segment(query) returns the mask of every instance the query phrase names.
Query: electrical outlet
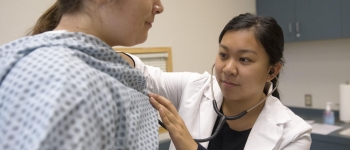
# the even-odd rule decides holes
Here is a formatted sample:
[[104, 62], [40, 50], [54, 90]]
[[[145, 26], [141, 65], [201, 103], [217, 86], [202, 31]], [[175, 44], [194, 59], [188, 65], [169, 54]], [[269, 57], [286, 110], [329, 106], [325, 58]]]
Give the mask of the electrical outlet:
[[312, 98], [311, 94], [305, 94], [305, 106], [312, 106]]

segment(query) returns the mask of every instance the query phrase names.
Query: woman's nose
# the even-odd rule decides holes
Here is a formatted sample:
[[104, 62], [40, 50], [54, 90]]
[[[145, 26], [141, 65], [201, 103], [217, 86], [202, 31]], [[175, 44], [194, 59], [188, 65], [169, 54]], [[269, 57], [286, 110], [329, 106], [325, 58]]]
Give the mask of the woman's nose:
[[160, 0], [157, 1], [159, 2], [156, 2], [153, 6], [153, 14], [161, 14], [164, 10], [164, 8]]
[[234, 61], [228, 61], [225, 65], [223, 69], [223, 72], [227, 75], [237, 75], [237, 69], [235, 64]]

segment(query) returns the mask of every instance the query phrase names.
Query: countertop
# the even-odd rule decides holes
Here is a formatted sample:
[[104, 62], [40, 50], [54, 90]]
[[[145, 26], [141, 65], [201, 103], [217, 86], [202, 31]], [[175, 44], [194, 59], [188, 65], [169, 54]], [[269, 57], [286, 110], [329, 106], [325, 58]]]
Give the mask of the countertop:
[[[313, 141], [312, 146], [313, 148], [313, 144], [320, 143], [325, 144], [323, 143], [328, 143], [337, 144], [340, 146], [345, 147], [349, 147], [350, 149], [350, 136], [340, 134], [340, 132], [341, 132], [350, 128], [350, 124], [348, 123], [341, 122], [339, 119], [339, 111], [334, 111], [335, 115], [335, 125], [344, 127], [340, 129], [330, 133], [331, 134], [324, 135], [312, 133], [311, 136]], [[307, 108], [289, 107], [293, 112], [305, 120], [314, 120], [316, 124], [317, 123], [322, 123], [323, 121], [322, 117], [324, 110], [318, 109]]]

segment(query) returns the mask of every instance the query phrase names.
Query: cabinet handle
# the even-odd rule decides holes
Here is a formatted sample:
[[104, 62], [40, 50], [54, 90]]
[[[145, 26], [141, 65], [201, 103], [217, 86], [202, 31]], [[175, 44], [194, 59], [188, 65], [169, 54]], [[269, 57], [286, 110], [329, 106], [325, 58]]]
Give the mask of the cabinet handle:
[[289, 33], [292, 33], [292, 23], [289, 23]]
[[301, 36], [299, 28], [299, 22], [296, 22], [296, 37], [299, 38]]
[[296, 22], [296, 32], [300, 33], [299, 32], [299, 22]]

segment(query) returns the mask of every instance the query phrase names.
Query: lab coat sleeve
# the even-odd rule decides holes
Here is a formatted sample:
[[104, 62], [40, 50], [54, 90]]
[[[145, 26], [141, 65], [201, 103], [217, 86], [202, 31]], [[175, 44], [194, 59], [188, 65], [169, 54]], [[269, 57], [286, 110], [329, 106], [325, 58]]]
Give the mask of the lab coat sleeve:
[[177, 109], [179, 108], [183, 91], [187, 84], [192, 80], [197, 77], [201, 76], [201, 74], [188, 72], [165, 72], [160, 69], [161, 68], [146, 65], [137, 57], [133, 55], [129, 54], [128, 55], [134, 60], [135, 64], [135, 68], [141, 71], [144, 75], [146, 79], [147, 85], [147, 89], [151, 91], [153, 93], [163, 96], [171, 101]]
[[283, 148], [281, 149], [286, 150], [310, 150], [312, 140], [310, 134], [311, 136], [311, 133], [312, 129], [310, 125], [307, 125], [302, 128], [305, 130], [301, 130], [301, 131], [298, 135], [293, 142], [291, 142]]

